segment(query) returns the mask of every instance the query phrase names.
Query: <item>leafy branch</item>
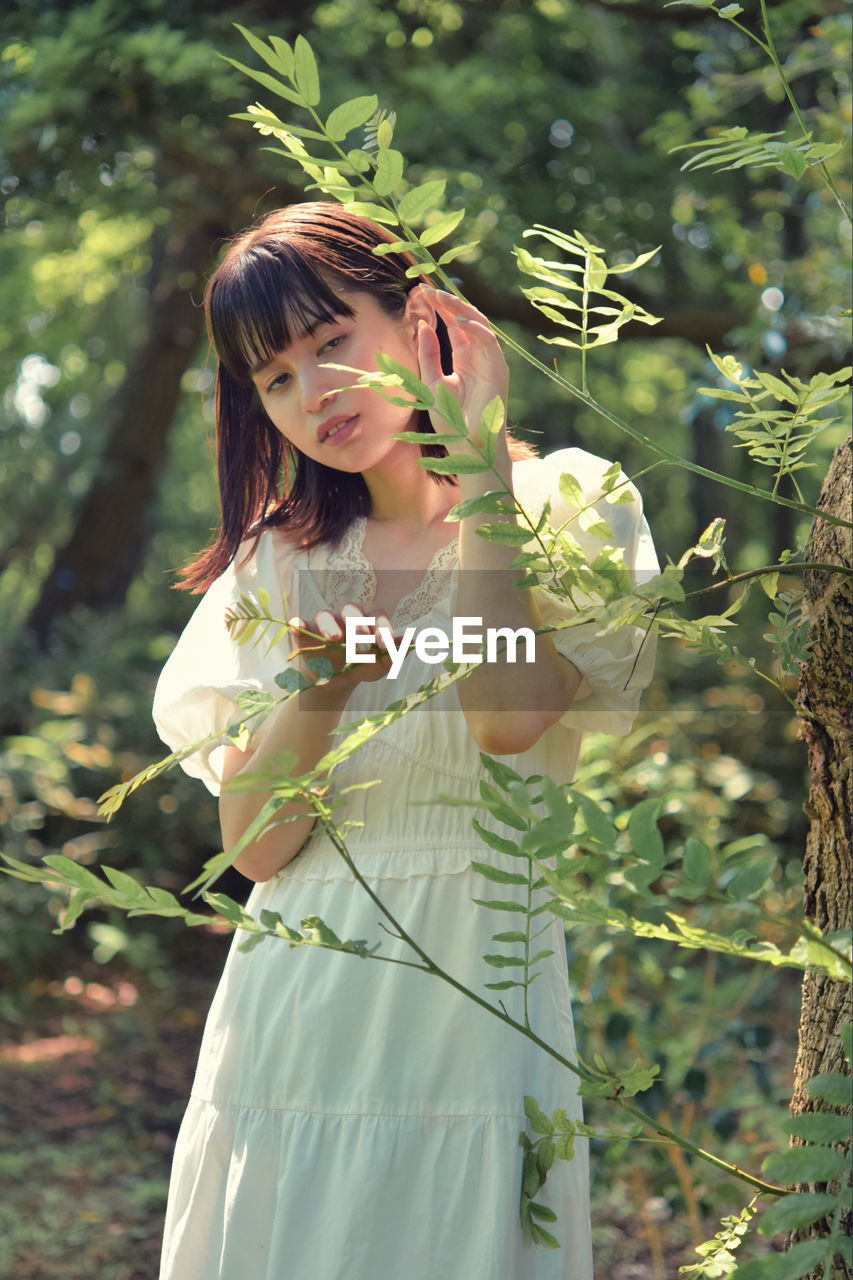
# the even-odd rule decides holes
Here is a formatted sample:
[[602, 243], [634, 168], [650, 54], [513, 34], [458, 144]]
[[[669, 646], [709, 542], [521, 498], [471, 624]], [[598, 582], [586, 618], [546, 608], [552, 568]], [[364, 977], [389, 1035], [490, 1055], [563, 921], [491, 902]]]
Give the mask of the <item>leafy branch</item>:
[[[362, 214], [387, 227], [400, 227], [402, 237], [388, 245], [378, 245], [378, 252], [398, 251], [411, 253], [417, 260], [406, 272], [411, 278], [434, 275], [448, 290], [463, 296], [444, 269], [456, 256], [476, 246], [476, 241], [453, 247], [435, 258], [430, 247], [453, 232], [464, 216], [464, 209], [442, 214], [419, 234], [412, 228], [442, 201], [446, 186], [445, 179], [434, 179], [406, 191], [398, 200], [395, 193], [402, 182], [405, 164], [402, 153], [391, 147], [394, 125], [389, 115], [371, 127], [369, 142], [377, 150], [355, 147], [346, 152], [341, 145], [350, 132], [374, 120], [377, 108], [376, 95], [355, 98], [335, 108], [324, 122], [316, 110], [320, 100], [320, 83], [316, 60], [310, 45], [300, 34], [292, 47], [279, 37], [272, 37], [269, 46], [243, 27], [238, 27], [248, 44], [277, 75], [273, 76], [228, 59], [235, 67], [290, 104], [308, 112], [315, 127], [310, 129], [284, 122], [269, 109], [258, 104], [234, 117], [249, 121], [263, 133], [274, 135], [283, 147], [268, 148], [299, 164], [311, 180], [308, 189], [316, 188], [344, 204], [353, 213]], [[703, 467], [679, 455], [637, 430], [551, 367], [545, 365], [501, 329], [493, 327], [501, 342], [579, 401], [667, 462], [746, 494], [815, 516], [817, 509], [805, 503], [780, 496]], [[312, 156], [302, 140], [326, 144], [332, 151], [331, 157]], [[836, 517], [825, 517], [840, 526], [848, 523]]]
[[[766, 0], [760, 0], [763, 38], [737, 19], [744, 11], [740, 4], [728, 3], [719, 8], [717, 0], [671, 0], [665, 7], [688, 5], [709, 10], [732, 25], [761, 50], [771, 63], [801, 131], [801, 139], [792, 143], [767, 141], [782, 135], [774, 134], [749, 134], [746, 129], [731, 129], [704, 144], [685, 144], [689, 147], [704, 146], [706, 150], [682, 167], [703, 167], [712, 163], [723, 169], [738, 168], [747, 165], [759, 166], [770, 165], [799, 180], [809, 166], [817, 167], [825, 184], [848, 221], [853, 221], [853, 214], [841, 195], [825, 162], [841, 148], [836, 145], [813, 144], [811, 134], [778, 55], [769, 20]], [[673, 151], [685, 149], [677, 146]]]
[[822, 431], [840, 420], [836, 417], [821, 416], [823, 411], [847, 396], [853, 368], [847, 367], [830, 374], [820, 372], [806, 382], [782, 370], [781, 378], [758, 370], [754, 376], [746, 376], [742, 366], [731, 356], [721, 358], [708, 349], [709, 356], [722, 377], [735, 388], [699, 387], [700, 394], [742, 406], [726, 429], [738, 437], [753, 459], [761, 465], [775, 469], [772, 494], [777, 495], [782, 478], [789, 475], [801, 496], [794, 473], [812, 465], [803, 456], [807, 448]]
[[616, 265], [607, 264], [603, 250], [579, 232], [569, 235], [538, 224], [523, 233], [525, 238], [537, 235], [549, 241], [578, 261], [566, 263], [535, 257], [520, 245], [513, 248], [520, 270], [544, 283], [521, 291], [543, 315], [559, 326], [573, 330], [578, 336], [558, 335], [550, 338], [539, 335], [541, 341], [581, 350], [581, 390], [587, 392], [586, 357], [589, 349], [617, 341], [620, 329], [631, 320], [649, 325], [660, 323], [660, 319], [606, 285], [609, 276], [632, 272], [653, 259], [659, 251], [659, 246], [627, 262]]

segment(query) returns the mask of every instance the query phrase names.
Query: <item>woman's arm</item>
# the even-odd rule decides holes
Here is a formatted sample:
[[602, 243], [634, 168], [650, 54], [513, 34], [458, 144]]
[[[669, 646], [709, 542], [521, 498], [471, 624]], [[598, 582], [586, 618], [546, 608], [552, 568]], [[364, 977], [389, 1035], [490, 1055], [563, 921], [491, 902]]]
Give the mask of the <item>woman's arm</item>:
[[[224, 850], [233, 847], [267, 802], [268, 794], [262, 787], [257, 790], [229, 790], [226, 783], [237, 776], [250, 776], [281, 751], [295, 752], [297, 758], [292, 771], [296, 777], [312, 770], [332, 746], [331, 735], [357, 682], [378, 679], [387, 673], [389, 661], [380, 650], [375, 663], [363, 664], [336, 676], [326, 685], [313, 684], [274, 710], [266, 719], [263, 743], [254, 751], [241, 751], [234, 747], [226, 748], [219, 805]], [[233, 864], [243, 875], [256, 882], [270, 879], [298, 854], [309, 836], [315, 820], [306, 802], [284, 805], [277, 816], [298, 815], [297, 820], [280, 824], [245, 848]], [[326, 611], [317, 616], [308, 631], [325, 637], [331, 644], [302, 642], [300, 653], [327, 657], [338, 671], [343, 664], [341, 620]], [[343, 612], [363, 616], [356, 606], [346, 605]], [[389, 624], [385, 615], [378, 615], [375, 626]], [[294, 619], [293, 629], [304, 632], [303, 624]], [[310, 670], [304, 672], [312, 679]]]
[[[341, 682], [333, 680], [329, 685], [308, 688], [274, 710], [266, 720], [264, 740], [256, 751], [241, 751], [234, 747], [227, 747], [223, 770], [223, 786], [219, 800], [219, 814], [224, 849], [232, 848], [269, 799], [266, 790], [229, 790], [227, 784], [233, 777], [251, 775], [278, 753], [286, 750], [295, 751], [297, 758], [293, 771], [296, 776], [309, 772], [331, 748], [330, 735], [338, 723], [351, 688], [340, 689]], [[304, 814], [298, 820], [278, 825], [247, 847], [233, 863], [237, 870], [253, 881], [267, 881], [297, 855], [310, 834], [315, 819], [308, 805], [294, 803], [283, 807], [277, 816]]]
[[[514, 754], [527, 749], [568, 710], [583, 679], [581, 671], [558, 653], [549, 636], [537, 636], [535, 662], [509, 661], [499, 653], [496, 662], [483, 663], [458, 686], [460, 704], [479, 747], [491, 754]], [[435, 330], [426, 320], [419, 328], [419, 359], [422, 379], [432, 388], [442, 381], [460, 403], [471, 440], [476, 443], [483, 410], [498, 395], [506, 406], [509, 374], [497, 341], [486, 319], [473, 307], [449, 294], [421, 289], [419, 306], [434, 309], [445, 322], [453, 349], [454, 373], [443, 375]], [[460, 520], [460, 568], [456, 606], [456, 616], [482, 618], [482, 628], [534, 629], [541, 624], [532, 592], [515, 588], [519, 573], [509, 567], [517, 553], [517, 548], [483, 538], [476, 531], [481, 522], [516, 522], [513, 515], [475, 514]], [[459, 501], [475, 497], [497, 487], [493, 473], [459, 474]], [[512, 492], [511, 462], [503, 429], [498, 437], [496, 467], [506, 488]], [[457, 451], [465, 453], [469, 445], [462, 441]]]
[[[498, 650], [497, 661], [482, 664], [458, 686], [460, 704], [474, 738], [482, 750], [494, 755], [513, 754], [529, 749], [571, 706], [583, 678], [577, 667], [557, 651], [549, 635], [535, 637], [535, 662], [525, 662], [524, 643], [517, 645], [516, 662], [507, 662], [506, 651]], [[535, 630], [541, 623], [533, 592], [515, 587], [520, 571], [509, 567], [519, 548], [483, 538], [476, 531], [480, 522], [515, 521], [514, 517], [476, 514], [460, 521], [460, 569], [456, 599], [456, 615], [482, 618], [484, 633], [488, 627]], [[496, 488], [493, 474], [459, 475], [460, 502]], [[498, 464], [507, 488], [512, 491], [509, 457], [501, 437]]]

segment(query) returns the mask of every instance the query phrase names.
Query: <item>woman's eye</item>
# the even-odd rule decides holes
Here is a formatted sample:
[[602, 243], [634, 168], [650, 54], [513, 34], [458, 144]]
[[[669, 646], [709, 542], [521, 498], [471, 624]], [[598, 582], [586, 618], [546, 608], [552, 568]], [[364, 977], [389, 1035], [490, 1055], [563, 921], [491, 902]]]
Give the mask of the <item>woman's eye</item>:
[[323, 351], [330, 350], [334, 350], [343, 342], [345, 335], [337, 335], [326, 342], [322, 348]]
[[266, 389], [268, 393], [281, 389], [288, 384], [286, 383], [289, 381], [290, 375], [286, 373], [281, 373], [271, 380]]

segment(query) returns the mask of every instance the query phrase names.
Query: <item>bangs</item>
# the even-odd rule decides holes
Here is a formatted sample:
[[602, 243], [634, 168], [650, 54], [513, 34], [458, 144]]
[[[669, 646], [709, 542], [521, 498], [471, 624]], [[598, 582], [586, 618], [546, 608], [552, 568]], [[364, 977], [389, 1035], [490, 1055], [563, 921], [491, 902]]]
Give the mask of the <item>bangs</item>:
[[342, 316], [352, 317], [353, 311], [333, 290], [328, 280], [309, 264], [304, 254], [280, 242], [273, 247], [268, 244], [256, 245], [244, 253], [213, 281], [208, 300], [210, 337], [220, 361], [233, 377], [244, 383], [250, 382], [253, 371], [271, 360], [295, 340]]

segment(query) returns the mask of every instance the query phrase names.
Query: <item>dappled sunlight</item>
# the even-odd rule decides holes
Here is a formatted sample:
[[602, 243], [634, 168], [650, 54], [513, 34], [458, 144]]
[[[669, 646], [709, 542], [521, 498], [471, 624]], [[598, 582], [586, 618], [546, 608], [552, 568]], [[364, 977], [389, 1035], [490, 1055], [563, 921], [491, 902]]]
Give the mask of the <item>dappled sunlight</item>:
[[87, 1037], [62, 1034], [56, 1036], [44, 1038], [18, 1045], [0, 1045], [0, 1062], [4, 1063], [25, 1065], [48, 1062], [71, 1055], [84, 1054], [90, 1055], [97, 1051], [97, 1041]]

